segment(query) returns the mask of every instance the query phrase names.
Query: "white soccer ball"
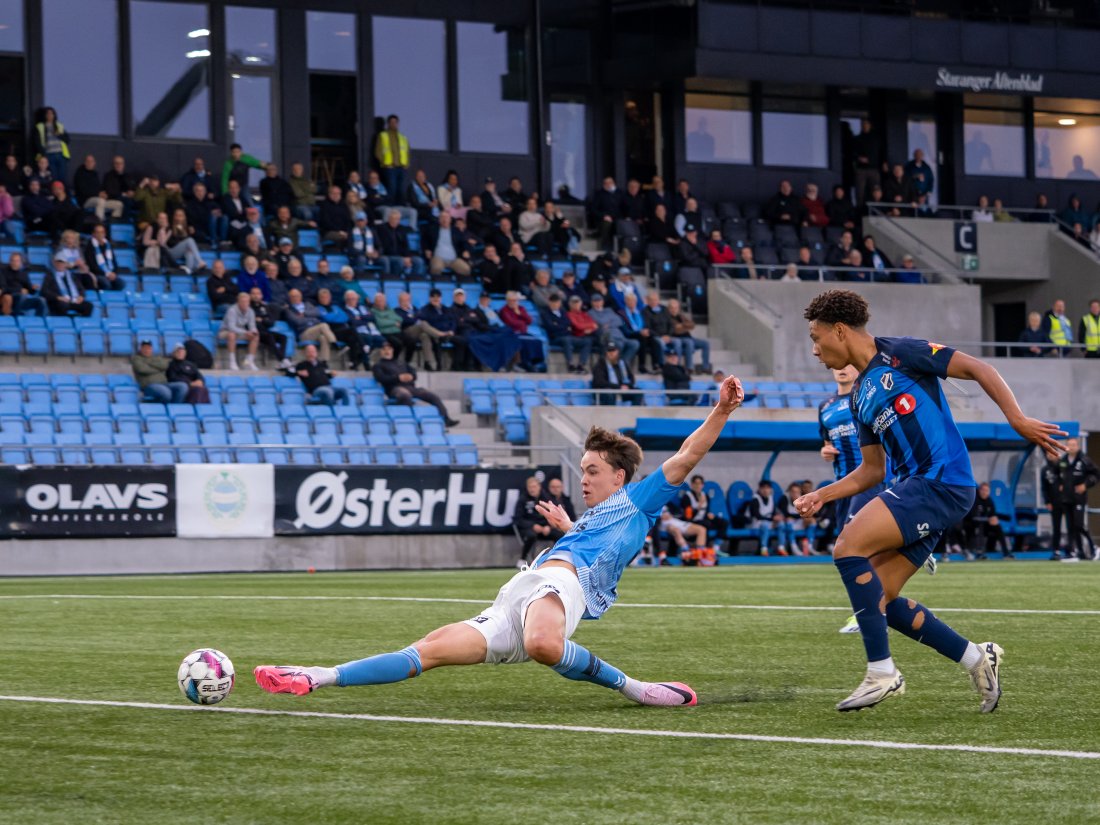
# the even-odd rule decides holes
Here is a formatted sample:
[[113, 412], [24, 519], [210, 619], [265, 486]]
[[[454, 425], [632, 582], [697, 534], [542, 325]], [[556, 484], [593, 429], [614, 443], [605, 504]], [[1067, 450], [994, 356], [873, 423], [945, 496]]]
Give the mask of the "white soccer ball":
[[232, 690], [235, 680], [235, 670], [231, 661], [223, 652], [210, 648], [203, 648], [194, 651], [184, 658], [179, 667], [177, 677], [181, 692], [191, 701], [198, 704], [217, 704], [226, 698]]

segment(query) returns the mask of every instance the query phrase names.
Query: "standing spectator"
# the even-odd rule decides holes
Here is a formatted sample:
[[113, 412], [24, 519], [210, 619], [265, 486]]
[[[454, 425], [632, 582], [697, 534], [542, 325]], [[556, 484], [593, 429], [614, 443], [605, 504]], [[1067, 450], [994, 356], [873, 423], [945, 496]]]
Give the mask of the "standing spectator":
[[215, 248], [228, 238], [228, 220], [223, 213], [220, 201], [209, 191], [203, 182], [195, 182], [191, 190], [191, 195], [184, 208], [188, 223], [193, 227], [195, 242], [207, 244]]
[[1089, 305], [1089, 311], [1082, 318], [1079, 325], [1078, 338], [1086, 347], [1085, 358], [1100, 358], [1100, 299], [1093, 299]]
[[70, 157], [69, 136], [64, 127], [57, 119], [57, 114], [53, 107], [46, 106], [41, 111], [41, 119], [36, 122], [33, 134], [33, 149], [36, 159], [44, 157], [47, 161], [53, 180], [64, 181], [68, 178], [67, 171], [68, 161]]
[[691, 376], [681, 363], [678, 352], [673, 351], [667, 353], [660, 369], [663, 380], [664, 389], [668, 392], [674, 392], [678, 394], [668, 396], [670, 405], [694, 405], [697, 401], [697, 396], [683, 394], [683, 391], [691, 391]]
[[235, 181], [243, 192], [249, 189], [249, 169], [264, 169], [264, 164], [256, 158], [243, 152], [241, 145], [233, 142], [230, 147], [229, 156], [223, 164], [221, 175], [221, 191], [227, 192], [230, 180]]
[[48, 308], [46, 301], [41, 297], [29, 278], [25, 268], [23, 254], [14, 251], [9, 257], [8, 263], [0, 273], [0, 290], [3, 314], [18, 315], [34, 314], [45, 318]]
[[104, 290], [122, 290], [125, 282], [117, 274], [118, 267], [113, 248], [107, 236], [107, 228], [100, 222], [93, 227], [91, 235], [84, 248], [84, 258], [89, 274], [95, 285], [93, 289]]
[[[561, 347], [566, 361], [567, 369], [571, 372], [583, 374], [591, 358], [593, 339], [593, 333], [598, 326], [591, 322], [591, 332], [576, 335], [569, 313], [563, 310], [561, 293], [554, 292], [549, 296], [547, 306], [539, 309], [541, 324], [547, 335], [551, 345]], [[574, 352], [578, 355], [574, 364]]]
[[555, 531], [544, 516], [538, 511], [537, 506], [544, 498], [541, 481], [536, 477], [532, 476], [526, 479], [524, 490], [517, 499], [513, 516], [513, 525], [523, 544], [517, 566], [521, 566], [529, 561], [529, 554], [540, 542], [553, 543], [552, 535]]
[[103, 177], [102, 187], [108, 199], [121, 201], [124, 205], [124, 215], [128, 215], [133, 213], [135, 205], [134, 199], [136, 194], [137, 184], [135, 178], [125, 170], [125, 159], [119, 155], [112, 157], [112, 167]]
[[227, 309], [218, 333], [218, 339], [226, 341], [228, 369], [235, 371], [239, 370], [236, 354], [236, 346], [239, 339], [247, 343], [247, 356], [244, 365], [251, 370], [259, 370], [254, 359], [260, 343], [260, 336], [255, 312], [252, 308], [250, 292], [241, 291], [237, 295], [235, 303]]
[[344, 204], [341, 188], [334, 185], [328, 188], [328, 197], [321, 203], [318, 224], [323, 239], [341, 246], [345, 245], [353, 225], [352, 217]]
[[327, 323], [323, 322], [318, 308], [305, 302], [300, 291], [291, 288], [288, 292], [288, 303], [283, 312], [283, 317], [294, 333], [298, 341], [320, 341], [320, 352], [323, 360], [327, 362], [332, 346], [337, 340]]
[[265, 168], [265, 175], [260, 184], [261, 203], [265, 214], [271, 216], [276, 215], [279, 208], [283, 206], [290, 207], [294, 201], [294, 193], [288, 181], [278, 175], [278, 169], [275, 163], [268, 163]]
[[295, 366], [295, 371], [305, 388], [308, 394], [314, 402], [332, 406], [338, 401], [346, 407], [350, 402], [346, 389], [332, 386], [331, 381], [332, 374], [328, 369], [326, 360], [318, 358], [318, 349], [313, 343], [305, 345], [303, 351], [304, 359]]
[[390, 274], [398, 277], [403, 274], [411, 274], [415, 277], [425, 276], [427, 269], [425, 260], [422, 256], [414, 254], [410, 248], [407, 229], [400, 225], [401, 214], [396, 210], [389, 210], [385, 223], [377, 227], [377, 237], [381, 254]]
[[162, 187], [159, 177], [154, 174], [143, 179], [134, 195], [134, 199], [138, 210], [137, 217], [137, 226], [139, 230], [144, 230], [148, 226], [154, 224], [159, 213], [168, 213], [170, 209], [183, 206], [178, 184], [170, 183]]
[[449, 169], [445, 176], [444, 183], [437, 189], [437, 197], [441, 212], [449, 212], [452, 217], [465, 217], [465, 207], [462, 190], [459, 185], [459, 180], [457, 172]]
[[50, 314], [56, 316], [70, 316], [89, 317], [93, 312], [93, 307], [85, 298], [85, 290], [78, 277], [75, 277], [70, 269], [65, 255], [59, 252], [54, 257], [52, 272], [46, 274], [43, 280], [41, 295], [48, 305]]
[[375, 379], [391, 399], [401, 404], [412, 406], [415, 399], [423, 400], [436, 408], [442, 416], [447, 427], [456, 427], [460, 422], [451, 418], [441, 399], [435, 394], [425, 389], [415, 386], [416, 370], [405, 361], [396, 359], [393, 344], [388, 340], [380, 346], [380, 358], [372, 370]]
[[291, 175], [288, 181], [294, 194], [294, 200], [293, 205], [294, 213], [297, 218], [311, 223], [317, 220], [318, 212], [316, 201], [316, 186], [310, 178], [305, 177], [303, 164], [294, 162], [291, 166]]
[[227, 275], [224, 260], [216, 259], [212, 265], [210, 275], [206, 282], [206, 291], [213, 311], [216, 317], [220, 308], [224, 309], [236, 303], [237, 296], [240, 292], [238, 285]]
[[817, 184], [809, 181], [805, 187], [803, 196], [800, 202], [803, 209], [804, 219], [807, 225], [823, 228], [829, 224], [829, 219], [824, 202], [820, 199]]
[[182, 342], [178, 342], [174, 345], [171, 358], [165, 371], [169, 386], [181, 383], [188, 385], [188, 390], [183, 403], [194, 404], [210, 404], [210, 396], [203, 377], [197, 366], [187, 359], [186, 345]]
[[933, 170], [925, 160], [923, 149], [914, 150], [912, 159], [906, 165], [904, 169], [904, 175], [911, 183], [917, 196], [924, 195], [930, 198], [934, 190], [935, 184], [935, 176]]
[[410, 163], [410, 154], [408, 138], [399, 131], [399, 118], [395, 113], [387, 117], [386, 129], [379, 133], [375, 143], [374, 153], [384, 175], [386, 188], [392, 198], [391, 203], [397, 204], [405, 188], [405, 175]]
[[169, 382], [166, 371], [169, 366], [170, 358], [153, 355], [153, 349], [151, 340], [142, 340], [139, 344], [139, 352], [131, 357], [131, 365], [134, 376], [143, 394], [143, 400], [158, 403], [183, 403], [190, 388], [189, 383], [182, 381]]
[[601, 249], [611, 249], [611, 241], [615, 232], [615, 224], [622, 216], [623, 212], [622, 195], [617, 189], [614, 178], [609, 175], [603, 179], [601, 187], [593, 196], [591, 206], [593, 219], [597, 224]]
[[862, 206], [866, 201], [870, 189], [880, 183], [880, 175], [881, 157], [878, 136], [874, 133], [872, 124], [869, 119], [865, 118], [861, 120], [861, 133], [852, 139], [852, 150], [855, 178], [856, 195], [858, 204]]
[[106, 214], [109, 209], [113, 219], [117, 220], [122, 217], [124, 207], [121, 201], [108, 198], [103, 188], [98, 174], [96, 170], [96, 159], [91, 153], [85, 156], [83, 165], [74, 174], [73, 188], [77, 203], [85, 210], [94, 212], [98, 221], [102, 222], [106, 220]]
[[286, 356], [287, 335], [273, 330], [277, 319], [271, 308], [263, 299], [262, 293], [258, 287], [254, 287], [250, 293], [250, 306], [255, 316], [260, 345], [268, 347], [279, 362], [279, 368], [285, 370], [290, 369], [294, 366]]
[[216, 198], [219, 193], [219, 183], [215, 178], [214, 174], [205, 167], [205, 160], [201, 157], [195, 157], [192, 168], [182, 175], [179, 182], [182, 195], [186, 202], [195, 197], [194, 188], [196, 184], [203, 184], [206, 194]]
[[[592, 371], [592, 388], [596, 390], [612, 390], [627, 391], [634, 390], [635, 386], [634, 378], [627, 363], [620, 359], [619, 345], [612, 339], [605, 345], [603, 358], [597, 359]], [[597, 403], [604, 406], [615, 406], [619, 396], [611, 393], [601, 393], [597, 395]], [[629, 394], [621, 396], [624, 403], [632, 405], [638, 405], [643, 403], [642, 397]]]
[[1047, 336], [1047, 340], [1060, 348], [1060, 352], [1064, 356], [1068, 355], [1070, 351], [1069, 346], [1074, 342], [1072, 325], [1065, 312], [1065, 302], [1061, 299], [1056, 299], [1044, 318], [1042, 327]]
[[439, 229], [433, 250], [429, 250], [426, 255], [430, 261], [429, 270], [432, 276], [438, 276], [447, 268], [451, 269], [455, 274], [464, 277], [470, 275], [471, 271], [468, 238], [465, 232], [452, 227], [452, 219], [450, 213], [442, 212], [439, 218]]
[[[1080, 452], [1080, 441], [1076, 438], [1068, 438], [1065, 443], [1065, 451], [1056, 459], [1048, 461], [1043, 474], [1042, 484], [1044, 497], [1053, 519], [1052, 558], [1056, 558], [1060, 549], [1067, 560], [1086, 557], [1083, 541], [1092, 544], [1085, 526], [1085, 517], [1088, 489], [1096, 485], [1100, 477], [1100, 472], [1087, 455]], [[1064, 516], [1066, 523], [1068, 545], [1063, 546], [1061, 542], [1061, 524]]]
[[519, 292], [511, 291], [505, 295], [505, 305], [500, 312], [500, 318], [502, 322], [520, 337], [521, 347], [521, 362], [522, 368], [528, 371], [545, 371], [545, 354], [541, 340], [528, 334], [528, 330], [533, 321], [529, 313], [520, 303], [521, 296]]
[[711, 372], [710, 353], [710, 344], [707, 338], [695, 338], [691, 334], [695, 327], [695, 323], [688, 312], [682, 310], [681, 305], [678, 299], [669, 299], [668, 304], [668, 313], [673, 325], [673, 337], [681, 340], [684, 364], [688, 372], [692, 371], [693, 356], [696, 351], [701, 352], [701, 365], [693, 371], [697, 374], [706, 374]]
[[1033, 311], [1029, 313], [1027, 325], [1020, 335], [1018, 341], [1024, 344], [1029, 344], [1030, 346], [1012, 349], [1010, 354], [1021, 357], [1042, 357], [1051, 353], [1049, 332], [1044, 331], [1042, 314]]

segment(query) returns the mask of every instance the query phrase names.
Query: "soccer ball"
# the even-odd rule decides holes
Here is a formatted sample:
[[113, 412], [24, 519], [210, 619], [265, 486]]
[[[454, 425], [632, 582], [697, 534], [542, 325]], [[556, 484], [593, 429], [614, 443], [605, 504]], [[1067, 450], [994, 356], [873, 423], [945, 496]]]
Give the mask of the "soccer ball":
[[184, 658], [179, 667], [177, 677], [181, 692], [192, 702], [205, 705], [217, 704], [226, 698], [232, 690], [235, 680], [235, 672], [233, 664], [225, 654], [218, 650], [210, 648], [202, 648], [194, 651]]

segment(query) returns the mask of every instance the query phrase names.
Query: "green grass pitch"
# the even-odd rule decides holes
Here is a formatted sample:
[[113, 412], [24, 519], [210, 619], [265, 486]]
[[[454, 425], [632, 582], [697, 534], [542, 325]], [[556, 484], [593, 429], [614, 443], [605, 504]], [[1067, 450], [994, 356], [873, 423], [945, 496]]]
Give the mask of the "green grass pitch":
[[[233, 659], [239, 675], [233, 694], [220, 707], [399, 717], [1072, 751], [1100, 752], [1100, 707], [1096, 694], [1100, 648], [1100, 563], [992, 562], [950, 565], [933, 578], [920, 573], [906, 589], [975, 641], [996, 640], [1005, 648], [1004, 697], [997, 713], [984, 715], [961, 667], [894, 633], [893, 653], [907, 679], [908, 693], [871, 710], [843, 715], [832, 709], [863, 677], [860, 637], [836, 633], [847, 615], [842, 587], [830, 566], [628, 570], [620, 588], [620, 603], [598, 622], [583, 622], [575, 639], [641, 680], [684, 680], [697, 689], [701, 705], [690, 709], [641, 708], [602, 688], [568, 681], [537, 665], [443, 669], [399, 685], [326, 691], [304, 698], [263, 694], [250, 674], [258, 663], [332, 664], [404, 646], [438, 625], [476, 615], [478, 605], [441, 601], [363, 600], [361, 596], [490, 601], [510, 571], [27, 579], [0, 580], [0, 645], [4, 661], [0, 694], [190, 706], [175, 685], [177, 662], [194, 647], [217, 646]], [[32, 703], [0, 700], [0, 822], [71, 823], [558, 823], [1060, 823], [1100, 822], [1100, 760], [951, 750], [892, 750], [835, 743], [767, 742], [283, 715], [249, 715], [203, 710]], [[1056, 611], [1067, 613], [953, 612], [950, 608]], [[48, 598], [52, 593], [110, 598]]]

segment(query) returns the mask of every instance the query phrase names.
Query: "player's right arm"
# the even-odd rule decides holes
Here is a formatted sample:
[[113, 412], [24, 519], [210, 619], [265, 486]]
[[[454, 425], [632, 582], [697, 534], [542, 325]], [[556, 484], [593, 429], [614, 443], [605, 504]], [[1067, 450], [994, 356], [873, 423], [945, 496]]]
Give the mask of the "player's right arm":
[[886, 454], [881, 444], [868, 444], [861, 447], [862, 460], [859, 466], [843, 478], [833, 483], [799, 498], [793, 504], [803, 517], [815, 515], [825, 503], [850, 497], [882, 483], [886, 475]]
[[682, 484], [695, 467], [715, 443], [730, 415], [744, 401], [744, 391], [740, 381], [734, 376], [729, 376], [723, 381], [719, 393], [719, 399], [705, 421], [683, 443], [679, 451], [663, 463], [662, 470], [667, 483], [676, 486]]

